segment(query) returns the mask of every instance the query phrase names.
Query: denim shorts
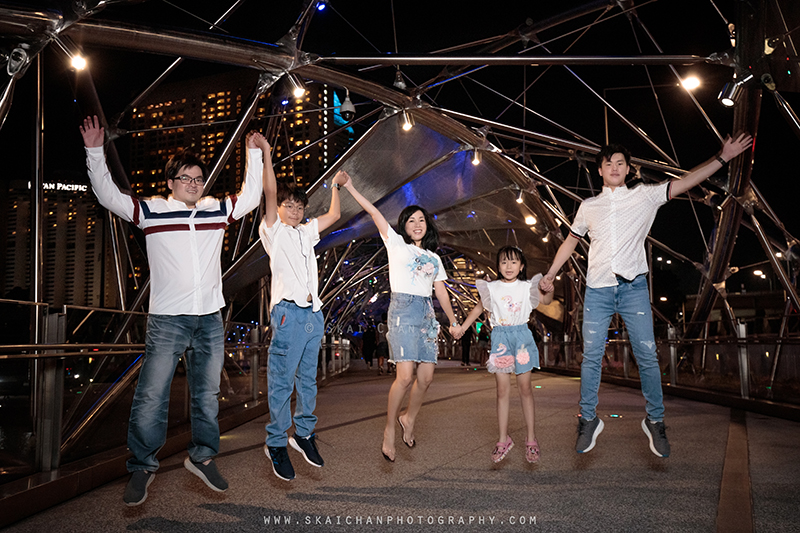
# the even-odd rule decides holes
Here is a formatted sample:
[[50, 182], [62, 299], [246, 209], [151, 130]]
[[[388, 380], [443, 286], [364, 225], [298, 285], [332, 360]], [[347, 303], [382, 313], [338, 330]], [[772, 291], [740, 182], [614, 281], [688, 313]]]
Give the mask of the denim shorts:
[[527, 324], [512, 326], [497, 326], [492, 329], [491, 335], [492, 347], [489, 359], [487, 363], [487, 370], [491, 373], [514, 373], [518, 375], [531, 371], [534, 367], [539, 368], [539, 352]]
[[388, 314], [388, 324], [387, 338], [389, 343], [390, 353], [389, 361], [394, 363], [405, 362], [421, 362], [437, 364], [439, 324], [435, 316], [431, 298], [403, 293], [392, 293]]

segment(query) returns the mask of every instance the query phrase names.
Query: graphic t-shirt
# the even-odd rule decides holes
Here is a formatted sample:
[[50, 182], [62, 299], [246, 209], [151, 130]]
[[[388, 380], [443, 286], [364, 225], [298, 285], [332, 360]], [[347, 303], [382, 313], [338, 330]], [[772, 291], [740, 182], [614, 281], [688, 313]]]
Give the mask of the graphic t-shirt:
[[389, 226], [387, 238], [383, 239], [387, 251], [389, 262], [389, 272], [391, 291], [395, 292], [430, 297], [432, 293], [433, 282], [448, 279], [440, 258], [437, 254], [408, 243]]

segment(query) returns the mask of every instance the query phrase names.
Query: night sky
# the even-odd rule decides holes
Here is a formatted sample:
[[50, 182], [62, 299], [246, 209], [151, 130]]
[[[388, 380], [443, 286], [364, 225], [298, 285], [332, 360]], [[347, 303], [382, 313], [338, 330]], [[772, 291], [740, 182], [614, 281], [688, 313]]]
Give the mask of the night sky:
[[[429, 92], [436, 105], [562, 137], [567, 135], [531, 115], [526, 116], [493, 93], [480, 84], [516, 99], [525, 85], [542, 76], [528, 92], [526, 105], [583, 136], [602, 144], [604, 136], [603, 107], [562, 67], [491, 67]], [[584, 2], [493, 2], [478, 10], [450, 2], [394, 2], [399, 55], [423, 55], [451, 46], [508, 33], [528, 19], [543, 20]], [[325, 11], [316, 13], [300, 49], [322, 56], [375, 56], [395, 51], [391, 2], [361, 2], [333, 0]], [[74, 75], [55, 48], [45, 51], [45, 175], [49, 181], [61, 175], [80, 180], [85, 174], [78, 124], [85, 112], [74, 99]], [[800, 142], [777, 111], [770, 94], [764, 92], [753, 179], [792, 235], [800, 235], [800, 224], [793, 205], [800, 189], [795, 158]], [[708, 55], [731, 48], [725, 24], [712, 3], [705, 0], [638, 1], [638, 15], [666, 54]], [[617, 16], [582, 33], [582, 28], [600, 16], [596, 13], [537, 35], [545, 46], [529, 53], [591, 55], [629, 55], [658, 53], [642, 31], [633, 32], [626, 16]], [[91, 71], [107, 116], [113, 116], [154, 79], [174, 58], [114, 50], [86, 49]], [[641, 67], [575, 66], [572, 70], [597, 91], [607, 90], [608, 99], [671, 154], [670, 143], [650, 89], [618, 89], [648, 84], [648, 71]], [[720, 146], [681, 90], [671, 86], [656, 89], [681, 167], [692, 168], [714, 154]], [[28, 179], [32, 172], [35, 71], [33, 64], [17, 87], [12, 109], [0, 134], [0, 142], [13, 157], [8, 157], [4, 179]], [[221, 25], [234, 36], [265, 42], [276, 42], [297, 19], [302, 3], [295, 1], [276, 3], [249, 1]], [[702, 241], [687, 202], [672, 202], [659, 213], [652, 235], [702, 263]], [[170, 5], [156, 0], [128, 6], [110, 6], [96, 17], [203, 31], [208, 25]], [[715, 99], [723, 83], [731, 78], [731, 69], [719, 66], [676, 67], [681, 76], [695, 74], [704, 81], [695, 96], [723, 134], [729, 133], [734, 112], [719, 105]], [[608, 123], [612, 141], [626, 144], [635, 156], [654, 158], [656, 153], [613, 117]], [[733, 264], [744, 265], [763, 260], [763, 253], [748, 229], [741, 229]], [[187, 61], [169, 81], [181, 80], [189, 83], [198, 75], [221, 72], [231, 67]], [[227, 2], [203, 3], [176, 0], [172, 3], [208, 21], [218, 18]], [[547, 175], [574, 186], [576, 180], [574, 164], [568, 169], [554, 168], [559, 161], [543, 159], [536, 162]], [[403, 71], [413, 82], [422, 83], [442, 70], [437, 67], [403, 67]], [[361, 74], [390, 87], [395, 72], [393, 68], [380, 68]], [[655, 85], [675, 84], [666, 67], [650, 67], [649, 75]], [[714, 2], [725, 18], [734, 21], [733, 0]], [[800, 99], [795, 92], [781, 91], [795, 110], [800, 111]], [[706, 208], [699, 206], [701, 221], [707, 238], [711, 221]], [[521, 43], [507, 48], [503, 55], [518, 54]], [[476, 54], [476, 47], [452, 54]], [[564, 38], [556, 38], [571, 30], [578, 30]], [[355, 103], [365, 99], [352, 94]], [[124, 153], [124, 139], [117, 147]]]

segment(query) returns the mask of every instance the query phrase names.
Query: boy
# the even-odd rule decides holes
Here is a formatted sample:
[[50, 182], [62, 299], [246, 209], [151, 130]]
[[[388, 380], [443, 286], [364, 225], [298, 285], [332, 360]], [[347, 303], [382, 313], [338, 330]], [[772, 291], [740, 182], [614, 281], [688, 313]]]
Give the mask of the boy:
[[296, 387], [295, 432], [288, 442], [313, 467], [321, 467], [325, 464], [317, 449], [314, 431], [317, 419], [313, 412], [316, 405], [316, 375], [319, 350], [324, 330], [324, 324], [318, 292], [318, 274], [314, 246], [320, 241], [320, 234], [340, 218], [339, 188], [349, 179], [346, 173], [338, 172], [333, 180], [331, 203], [327, 213], [304, 224], [305, 209], [309, 201], [304, 191], [288, 187], [278, 188], [274, 172], [271, 167], [265, 167], [263, 186], [266, 203], [264, 216], [259, 229], [261, 241], [270, 259], [271, 274], [271, 316], [272, 338], [269, 348], [268, 377], [268, 397], [271, 422], [266, 426], [267, 436], [264, 452], [271, 459], [274, 474], [282, 480], [290, 481], [296, 476], [287, 452], [287, 432], [291, 426], [290, 401], [292, 392]]
[[752, 136], [741, 134], [735, 141], [727, 137], [720, 153], [686, 174], [682, 179], [670, 180], [657, 184], [640, 185], [630, 190], [624, 184], [630, 170], [630, 155], [624, 147], [617, 145], [604, 146], [596, 157], [599, 173], [603, 179], [603, 191], [598, 196], [584, 200], [579, 208], [569, 234], [558, 250], [551, 267], [539, 284], [543, 292], [552, 291], [555, 276], [573, 252], [579, 239], [588, 233], [591, 240], [588, 259], [583, 325], [584, 349], [581, 367], [581, 409], [576, 446], [577, 453], [590, 452], [605, 424], [596, 415], [602, 360], [609, 323], [614, 313], [619, 313], [624, 320], [639, 369], [642, 392], [645, 398], [647, 415], [641, 424], [648, 438], [651, 451], [659, 457], [669, 457], [670, 447], [665, 431], [663, 398], [646, 275], [648, 271], [644, 242], [660, 206], [704, 181], [728, 162], [752, 145]]

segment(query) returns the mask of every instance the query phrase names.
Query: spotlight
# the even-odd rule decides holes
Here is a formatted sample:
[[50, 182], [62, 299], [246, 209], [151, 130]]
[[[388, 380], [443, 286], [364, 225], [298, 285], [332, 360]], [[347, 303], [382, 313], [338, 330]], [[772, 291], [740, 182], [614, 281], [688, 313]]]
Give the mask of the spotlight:
[[473, 150], [472, 164], [476, 166], [480, 164], [481, 160], [480, 151], [476, 149]]
[[346, 87], [346, 98], [342, 103], [340, 107], [340, 113], [344, 121], [349, 122], [355, 117], [356, 111], [354, 106], [349, 97], [349, 91]]
[[79, 54], [81, 53], [73, 53], [71, 49], [58, 37], [54, 37], [53, 41], [70, 59], [70, 63], [73, 68], [78, 71], [86, 69], [87, 64], [86, 59]]
[[403, 78], [403, 76], [400, 70], [398, 69], [396, 73], [395, 78], [393, 85], [397, 88], [401, 90], [405, 90], [407, 86]]
[[735, 83], [731, 82], [727, 82], [723, 87], [718, 97], [718, 99], [723, 106], [728, 107], [733, 107], [741, 93], [741, 87]]
[[302, 83], [295, 75], [287, 73], [288, 80], [290, 85], [292, 89], [292, 93], [295, 98], [301, 98], [306, 94], [306, 90]]
[[326, 8], [327, 2], [327, 0], [322, 0], [317, 3], [317, 9], [318, 11], [322, 11]]
[[523, 192], [524, 191], [520, 190], [516, 199], [516, 201], [517, 203], [522, 204], [523, 202]]
[[753, 79], [753, 74], [749, 72], [740, 73], [738, 72], [734, 74], [734, 79], [724, 85], [722, 90], [718, 96], [718, 98], [721, 104], [726, 107], [730, 107], [734, 106], [743, 91], [744, 85]]
[[414, 122], [412, 117], [410, 113], [409, 113], [405, 110], [402, 111], [403, 117], [403, 123], [402, 128], [404, 131], [408, 131], [412, 129]]
[[71, 64], [74, 69], [80, 71], [85, 69], [87, 65], [86, 59], [79, 55], [74, 55], [71, 60]]
[[525, 217], [525, 223], [528, 225], [535, 225], [536, 223], [536, 218], [531, 215], [529, 215]]
[[695, 89], [699, 87], [701, 83], [699, 79], [695, 76], [689, 76], [681, 81], [681, 84], [685, 90], [690, 91]]

